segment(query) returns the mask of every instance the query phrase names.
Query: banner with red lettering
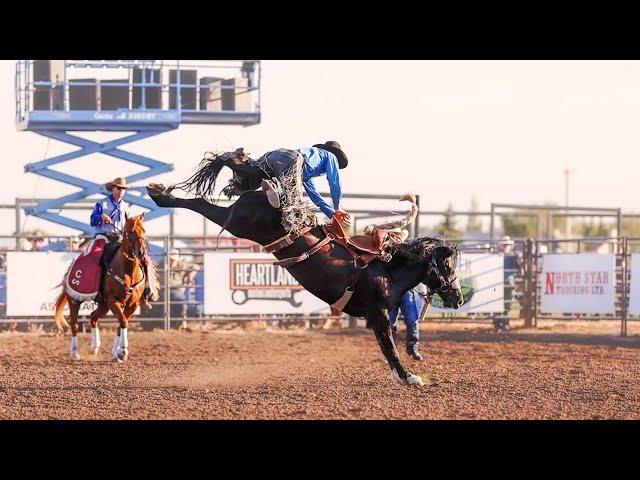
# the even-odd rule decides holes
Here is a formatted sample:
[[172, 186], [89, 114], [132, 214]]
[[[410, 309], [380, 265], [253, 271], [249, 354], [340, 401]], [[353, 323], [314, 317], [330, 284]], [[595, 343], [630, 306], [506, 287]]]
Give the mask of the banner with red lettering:
[[615, 256], [611, 254], [582, 253], [580, 254], [545, 254], [542, 258], [542, 267], [540, 277], [540, 313], [615, 314]]

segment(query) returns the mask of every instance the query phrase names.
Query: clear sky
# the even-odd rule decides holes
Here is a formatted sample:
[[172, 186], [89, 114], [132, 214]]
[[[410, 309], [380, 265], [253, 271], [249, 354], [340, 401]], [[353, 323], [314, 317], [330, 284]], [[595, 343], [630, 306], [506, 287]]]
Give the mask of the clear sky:
[[[263, 61], [262, 66], [262, 124], [250, 127], [228, 126], [182, 126], [178, 130], [126, 146], [130, 150], [175, 164], [175, 171], [154, 180], [174, 182], [188, 177], [206, 150], [242, 147], [256, 157], [271, 149], [282, 147], [296, 148], [330, 140], [339, 141], [351, 160], [348, 168], [341, 173], [345, 192], [399, 194], [409, 190], [421, 195], [423, 209], [445, 209], [450, 202], [457, 209], [468, 209], [472, 194], [478, 199], [480, 209], [488, 209], [490, 202], [530, 203], [554, 202], [564, 204], [564, 168], [571, 168], [570, 203], [579, 206], [622, 207], [624, 211], [640, 211], [637, 190], [640, 168], [640, 61]], [[47, 138], [15, 129], [14, 61], [0, 61], [1, 120], [0, 178], [4, 179], [0, 194], [0, 203], [12, 203], [15, 197], [55, 197], [75, 191], [71, 187], [24, 172], [24, 164], [44, 158]], [[111, 157], [94, 155], [60, 168], [66, 172], [85, 175], [91, 181], [106, 181], [138, 171]], [[51, 140], [47, 157], [75, 149]], [[318, 181], [321, 192], [327, 185]]]

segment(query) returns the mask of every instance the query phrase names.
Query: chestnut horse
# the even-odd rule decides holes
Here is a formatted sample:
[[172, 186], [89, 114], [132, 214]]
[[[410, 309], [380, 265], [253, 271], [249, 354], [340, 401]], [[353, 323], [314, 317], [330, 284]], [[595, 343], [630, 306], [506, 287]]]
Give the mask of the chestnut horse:
[[[104, 275], [104, 280], [101, 292], [96, 299], [98, 306], [90, 315], [90, 322], [92, 330], [92, 337], [91, 346], [97, 356], [101, 344], [98, 323], [99, 319], [110, 310], [117, 318], [119, 326], [111, 352], [113, 359], [119, 361], [126, 361], [129, 355], [127, 334], [129, 321], [138, 306], [143, 294], [145, 285], [145, 276], [142, 263], [147, 247], [145, 230], [143, 226], [144, 214], [134, 217], [130, 217], [125, 213], [126, 222], [122, 234], [122, 243], [109, 265], [109, 270]], [[78, 318], [79, 309], [82, 302], [69, 296], [65, 288], [66, 282], [62, 281], [63, 289], [56, 301], [54, 318], [59, 329], [70, 326], [72, 333], [70, 354], [75, 360], [80, 358], [77, 335], [79, 329]], [[70, 314], [69, 324], [65, 319], [63, 313], [64, 305], [69, 302]], [[149, 272], [153, 274], [153, 267]]]

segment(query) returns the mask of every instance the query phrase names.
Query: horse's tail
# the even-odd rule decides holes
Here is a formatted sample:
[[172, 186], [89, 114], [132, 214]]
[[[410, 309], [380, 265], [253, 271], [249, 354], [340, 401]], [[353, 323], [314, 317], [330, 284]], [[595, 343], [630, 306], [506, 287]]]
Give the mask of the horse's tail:
[[63, 312], [64, 308], [68, 301], [68, 296], [63, 285], [62, 290], [55, 303], [55, 310], [54, 317], [56, 325], [58, 330], [63, 331], [65, 327], [69, 326], [69, 325], [64, 316]]
[[200, 163], [196, 172], [190, 178], [183, 182], [176, 184], [176, 188], [180, 189], [188, 193], [191, 193], [198, 197], [207, 199], [215, 203], [214, 196], [214, 191], [217, 178], [223, 167], [239, 164], [248, 159], [242, 148], [235, 151], [219, 154], [215, 154], [211, 152], [207, 152]]
[[405, 193], [400, 197], [399, 201], [408, 201], [412, 204], [410, 212], [403, 218], [386, 224], [378, 225], [370, 225], [365, 228], [365, 234], [371, 234], [375, 228], [391, 229], [398, 228], [403, 228], [412, 223], [415, 219], [417, 215], [419, 210], [418, 206], [416, 202], [416, 198], [415, 194], [411, 193]]

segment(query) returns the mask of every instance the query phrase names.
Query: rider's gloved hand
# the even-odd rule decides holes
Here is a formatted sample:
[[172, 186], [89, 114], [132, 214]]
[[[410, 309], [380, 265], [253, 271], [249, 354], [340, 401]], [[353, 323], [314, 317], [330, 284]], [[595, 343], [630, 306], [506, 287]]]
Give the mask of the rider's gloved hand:
[[347, 212], [345, 210], [339, 209], [337, 211], [336, 209], [334, 216], [337, 218], [340, 223], [349, 227], [351, 226], [351, 215]]
[[112, 223], [111, 218], [107, 215], [103, 213], [101, 216], [102, 222], [105, 224], [110, 224]]

